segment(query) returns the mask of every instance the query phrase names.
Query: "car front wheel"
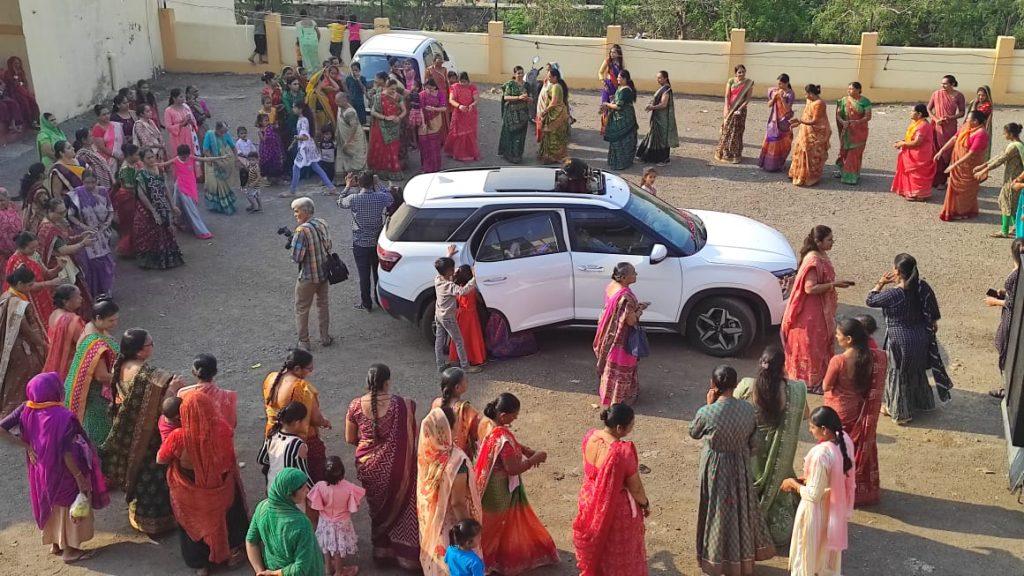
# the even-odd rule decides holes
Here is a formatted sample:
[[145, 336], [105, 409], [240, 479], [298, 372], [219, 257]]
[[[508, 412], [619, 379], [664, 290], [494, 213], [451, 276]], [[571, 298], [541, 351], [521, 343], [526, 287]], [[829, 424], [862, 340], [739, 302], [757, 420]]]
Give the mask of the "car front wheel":
[[748, 304], [737, 298], [724, 296], [706, 298], [693, 307], [686, 321], [686, 334], [691, 344], [703, 353], [717, 357], [725, 357], [734, 356], [741, 353], [753, 342], [757, 329], [756, 317]]
[[435, 324], [434, 320], [435, 314], [435, 304], [433, 299], [427, 303], [419, 322], [419, 326], [418, 326], [420, 333], [425, 340], [433, 346], [435, 339]]

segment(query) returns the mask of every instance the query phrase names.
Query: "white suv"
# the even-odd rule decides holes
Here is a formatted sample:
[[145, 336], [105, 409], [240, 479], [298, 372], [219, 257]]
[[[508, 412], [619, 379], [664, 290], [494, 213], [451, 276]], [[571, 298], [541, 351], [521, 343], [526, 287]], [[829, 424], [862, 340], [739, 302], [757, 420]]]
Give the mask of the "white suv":
[[605, 289], [616, 263], [624, 261], [634, 264], [639, 280], [632, 287], [640, 300], [650, 302], [642, 323], [649, 330], [683, 333], [698, 350], [717, 357], [741, 354], [766, 327], [780, 324], [792, 286], [798, 261], [784, 236], [773, 228], [736, 214], [676, 209], [612, 173], [593, 171], [591, 193], [559, 192], [560, 170], [550, 167], [501, 167], [452, 170], [413, 177], [404, 188], [404, 202], [386, 224], [378, 242], [380, 303], [391, 315], [411, 320], [432, 340], [434, 307], [433, 264], [450, 242], [458, 246], [457, 264], [474, 264], [481, 297], [489, 311], [504, 314], [513, 332], [547, 326], [594, 326], [602, 313]]

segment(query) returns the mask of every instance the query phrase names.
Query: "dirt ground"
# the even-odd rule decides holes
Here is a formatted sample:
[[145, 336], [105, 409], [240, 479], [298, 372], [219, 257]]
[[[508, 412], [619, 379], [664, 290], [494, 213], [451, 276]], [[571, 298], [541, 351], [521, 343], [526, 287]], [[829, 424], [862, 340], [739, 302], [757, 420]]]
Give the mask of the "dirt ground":
[[[909, 106], [876, 107], [861, 185], [851, 188], [829, 178], [812, 190], [795, 188], [783, 175], [762, 173], [755, 165], [767, 112], [762, 100], [752, 104], [747, 127], [747, 160], [741, 165], [716, 165], [710, 160], [718, 137], [720, 101], [677, 96], [676, 106], [682, 144], [658, 181], [659, 194], [678, 206], [736, 212], [776, 226], [796, 247], [813, 224], [826, 223], [836, 231], [833, 257], [839, 277], [856, 280], [857, 286], [840, 292], [841, 315], [863, 313], [866, 292], [899, 252], [912, 252], [938, 296], [943, 315], [940, 336], [956, 386], [953, 405], [900, 428], [883, 418], [878, 433], [883, 494], [881, 505], [855, 512], [843, 565], [847, 576], [1024, 574], [1024, 516], [1021, 504], [1006, 491], [1006, 455], [998, 404], [984, 393], [999, 383], [992, 339], [999, 312], [982, 305], [986, 288], [1000, 286], [1011, 268], [1006, 242], [987, 238], [997, 225], [997, 171], [981, 193], [981, 216], [968, 222], [944, 223], [938, 219], [942, 193], [925, 204], [908, 203], [888, 192], [896, 156], [889, 143], [903, 137]], [[275, 228], [293, 223], [286, 202], [265, 190], [266, 211], [258, 215], [204, 215], [216, 238], [208, 241], [179, 237], [187, 265], [168, 272], [141, 271], [129, 262], [118, 262], [116, 295], [122, 307], [121, 328], [144, 327], [154, 335], [156, 366], [185, 373], [195, 353], [213, 352], [223, 368], [218, 383], [241, 393], [236, 447], [244, 468], [250, 508], [265, 494], [255, 462], [264, 422], [259, 390], [264, 374], [276, 368], [294, 339], [291, 308], [294, 271]], [[540, 575], [575, 575], [571, 530], [581, 472], [580, 440], [587, 429], [599, 425], [591, 331], [544, 331], [538, 334], [542, 351], [533, 357], [493, 363], [473, 379], [468, 397], [479, 407], [504, 390], [518, 394], [525, 408], [514, 429], [522, 442], [549, 453], [548, 463], [524, 476], [530, 497], [561, 551], [562, 565], [534, 572]], [[654, 335], [651, 356], [640, 363], [641, 396], [633, 439], [649, 472], [642, 477], [654, 506], [647, 527], [647, 548], [652, 575], [698, 575], [694, 551], [699, 443], [688, 438], [687, 423], [704, 399], [707, 379], [717, 360], [691, 351], [679, 336]], [[341, 341], [331, 350], [314, 349], [317, 362], [313, 380], [320, 390], [323, 410], [336, 427], [324, 434], [329, 451], [352, 463], [353, 449], [343, 442], [344, 412], [350, 400], [363, 392], [367, 365], [381, 360], [391, 366], [395, 391], [416, 399], [419, 418], [438, 390], [431, 349], [411, 326], [377, 311], [372, 314], [353, 310], [357, 285], [351, 281], [331, 289], [333, 332]], [[152, 541], [130, 530], [121, 496], [98, 515], [98, 535], [89, 545], [103, 548], [101, 554], [81, 567], [67, 568], [41, 545], [29, 508], [22, 454], [3, 448], [0, 464], [0, 567], [35, 574], [186, 574], [175, 535]], [[252, 125], [260, 86], [256, 77], [171, 75], [154, 82], [162, 96], [173, 86], [199, 85], [217, 120]], [[571, 153], [605, 168], [606, 147], [597, 131], [597, 93], [575, 92]], [[481, 165], [497, 164], [498, 96], [485, 92], [481, 109]], [[0, 149], [0, 183], [12, 190], [35, 153], [28, 140]], [[318, 215], [329, 218], [339, 253], [351, 263], [349, 217], [318, 196]], [[366, 574], [399, 574], [370, 564], [368, 514], [356, 514], [361, 549], [357, 559]], [[754, 375], [756, 355], [774, 333], [732, 362], [742, 375]], [[785, 575], [785, 557], [758, 566], [758, 575]], [[998, 109], [996, 126], [1024, 117], [1020, 109]], [[69, 134], [92, 118], [80, 118], [64, 127]], [[805, 430], [798, 458], [811, 446]], [[624, 173], [638, 181], [642, 165]], [[251, 573], [247, 565], [231, 573]]]

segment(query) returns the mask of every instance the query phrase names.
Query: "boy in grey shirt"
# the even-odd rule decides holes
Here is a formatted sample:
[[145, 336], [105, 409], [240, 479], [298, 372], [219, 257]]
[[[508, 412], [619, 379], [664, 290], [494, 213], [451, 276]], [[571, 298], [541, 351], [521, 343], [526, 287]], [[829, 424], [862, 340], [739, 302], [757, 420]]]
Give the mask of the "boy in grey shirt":
[[476, 279], [472, 279], [464, 286], [460, 286], [454, 282], [456, 267], [452, 256], [457, 253], [457, 247], [453, 244], [448, 246], [448, 256], [439, 258], [435, 262], [435, 268], [438, 273], [434, 280], [436, 301], [435, 314], [436, 329], [435, 338], [435, 353], [436, 365], [439, 372], [445, 369], [449, 355], [446, 334], [455, 345], [461, 368], [470, 374], [482, 371], [480, 367], [470, 366], [468, 360], [461, 332], [457, 322], [458, 297], [476, 289]]

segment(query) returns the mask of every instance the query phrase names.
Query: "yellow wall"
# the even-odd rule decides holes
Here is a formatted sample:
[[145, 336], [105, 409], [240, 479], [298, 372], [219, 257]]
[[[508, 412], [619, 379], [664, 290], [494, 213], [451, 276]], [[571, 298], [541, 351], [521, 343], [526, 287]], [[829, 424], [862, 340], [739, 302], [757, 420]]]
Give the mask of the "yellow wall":
[[164, 65], [156, 3], [147, 1], [93, 0], [88, 3], [88, 9], [73, 10], [65, 0], [20, 0], [20, 13], [29, 63], [33, 71], [33, 87], [42, 110], [52, 112], [60, 121], [77, 114], [108, 98], [112, 92], [139, 79], [152, 77], [154, 69]]
[[[670, 73], [676, 92], [718, 96], [735, 63], [745, 64], [760, 93], [776, 82], [777, 75], [786, 72], [797, 89], [808, 83], [821, 84], [824, 98], [841, 96], [851, 81], [861, 81], [866, 96], [876, 102], [911, 102], [927, 100], [944, 74], [956, 74], [962, 91], [972, 95], [978, 85], [992, 85], [996, 102], [1019, 105], [1024, 104], [1024, 72], [1024, 54], [1024, 50], [1013, 51], [1013, 37], [1000, 37], [998, 48], [984, 49], [889, 47], [877, 45], [877, 33], [863, 33], [861, 45], [746, 43], [744, 30], [732, 30], [727, 42], [623, 39], [618, 26], [609, 26], [606, 38], [583, 38], [503, 34], [503, 23], [492, 21], [487, 34], [420, 32], [441, 41], [459, 69], [484, 82], [500, 82], [508, 77], [516, 64], [528, 69], [535, 54], [543, 62], [558, 61], [569, 85], [574, 88], [599, 88], [597, 72], [610, 42], [622, 45], [626, 65], [641, 91], [656, 88], [655, 76], [662, 68]], [[219, 71], [252, 72], [262, 69], [245, 66], [252, 40], [249, 27], [211, 23], [178, 23], [174, 25], [177, 42], [177, 69], [184, 71]], [[294, 65], [294, 28], [282, 27], [280, 49], [282, 63]], [[326, 56], [328, 49], [326, 29], [322, 29], [321, 52]], [[386, 32], [388, 19], [376, 19]], [[363, 34], [368, 38], [374, 30], [364, 28]]]

